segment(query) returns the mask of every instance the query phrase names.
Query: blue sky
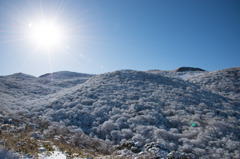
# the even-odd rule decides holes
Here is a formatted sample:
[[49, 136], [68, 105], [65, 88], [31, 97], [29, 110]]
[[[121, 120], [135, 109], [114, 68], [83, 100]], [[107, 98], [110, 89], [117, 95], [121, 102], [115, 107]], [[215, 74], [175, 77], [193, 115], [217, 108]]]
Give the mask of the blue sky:
[[[123, 69], [144, 70], [154, 69], [167, 70], [172, 70], [182, 66], [199, 67], [210, 71], [232, 67], [240, 66], [240, 0], [83, 0], [30, 1], [18, 0], [0, 0], [0, 75], [8, 75], [13, 73], [20, 72], [37, 76], [45, 73], [66, 70], [70, 71], [96, 74]], [[43, 17], [54, 20], [63, 30], [64, 38], [63, 42], [53, 49], [49, 49], [38, 47], [27, 37], [31, 34], [29, 30], [29, 25], [36, 22]]]

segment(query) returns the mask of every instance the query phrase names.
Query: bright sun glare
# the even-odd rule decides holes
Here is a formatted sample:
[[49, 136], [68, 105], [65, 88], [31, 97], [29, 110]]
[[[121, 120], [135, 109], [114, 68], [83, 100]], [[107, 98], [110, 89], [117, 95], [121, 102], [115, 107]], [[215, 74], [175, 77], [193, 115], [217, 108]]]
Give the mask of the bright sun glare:
[[31, 30], [31, 38], [35, 44], [39, 47], [43, 47], [52, 48], [57, 46], [61, 44], [63, 39], [63, 33], [59, 26], [54, 23], [46, 21], [40, 21], [42, 22], [33, 23], [29, 23], [29, 25], [28, 25]]

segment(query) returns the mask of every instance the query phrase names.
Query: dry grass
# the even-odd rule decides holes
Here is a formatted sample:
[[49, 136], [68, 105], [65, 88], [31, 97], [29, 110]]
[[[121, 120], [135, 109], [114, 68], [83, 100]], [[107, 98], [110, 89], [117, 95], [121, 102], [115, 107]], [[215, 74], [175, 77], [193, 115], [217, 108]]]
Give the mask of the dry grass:
[[29, 134], [31, 131], [28, 130], [23, 133], [24, 132], [12, 132], [8, 130], [8, 128], [12, 128], [14, 127], [6, 126], [7, 130], [6, 131], [2, 131], [0, 138], [3, 142], [4, 144], [3, 146], [10, 150], [14, 150], [14, 151], [26, 154], [29, 154], [33, 156], [36, 156], [37, 152], [38, 152], [39, 144], [35, 139], [30, 137]]
[[68, 130], [62, 131], [48, 131], [48, 134], [45, 134], [45, 137], [39, 138], [32, 137], [31, 133], [41, 132], [43, 135], [43, 130], [47, 130], [47, 127], [38, 127], [37, 129], [33, 127], [28, 124], [25, 124], [25, 127], [21, 127], [17, 124], [6, 124], [6, 122], [2, 122], [1, 127], [0, 134], [0, 138], [3, 142], [3, 146], [9, 150], [12, 150], [21, 154], [27, 155], [28, 154], [38, 159], [38, 154], [43, 152], [38, 148], [45, 147], [45, 153], [49, 152], [54, 151], [54, 147], [57, 147], [60, 151], [65, 153], [68, 158], [78, 157], [82, 157], [87, 158], [85, 157], [95, 158], [98, 156], [105, 156], [110, 154], [113, 149], [112, 147], [104, 142], [97, 139], [90, 138], [89, 136], [83, 134], [79, 134], [73, 133]]

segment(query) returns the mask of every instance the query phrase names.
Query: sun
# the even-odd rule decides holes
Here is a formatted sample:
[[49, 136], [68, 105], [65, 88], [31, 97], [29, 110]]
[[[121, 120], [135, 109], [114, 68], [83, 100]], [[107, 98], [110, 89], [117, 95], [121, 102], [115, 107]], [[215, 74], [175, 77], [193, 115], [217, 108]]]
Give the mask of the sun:
[[63, 36], [63, 32], [60, 26], [53, 22], [49, 21], [41, 21], [39, 22], [35, 22], [29, 23], [30, 33], [31, 40], [32, 40], [34, 44], [38, 46], [38, 47], [51, 48], [51, 49], [58, 46], [62, 43], [64, 38]]

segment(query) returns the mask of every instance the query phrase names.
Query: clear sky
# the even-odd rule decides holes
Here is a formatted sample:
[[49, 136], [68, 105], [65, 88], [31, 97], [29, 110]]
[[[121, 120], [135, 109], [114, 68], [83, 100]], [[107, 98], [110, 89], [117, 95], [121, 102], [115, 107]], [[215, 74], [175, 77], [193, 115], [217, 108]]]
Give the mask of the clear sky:
[[[0, 75], [7, 75], [20, 72], [37, 76], [47, 73], [66, 70], [70, 71], [95, 74], [114, 71], [122, 69], [145, 70], [153, 69], [168, 70], [172, 70], [182, 66], [200, 67], [209, 71], [232, 67], [240, 66], [240, 0], [55, 0], [48, 1], [2, 0], [0, 2]], [[50, 23], [55, 26], [49, 28]]]

